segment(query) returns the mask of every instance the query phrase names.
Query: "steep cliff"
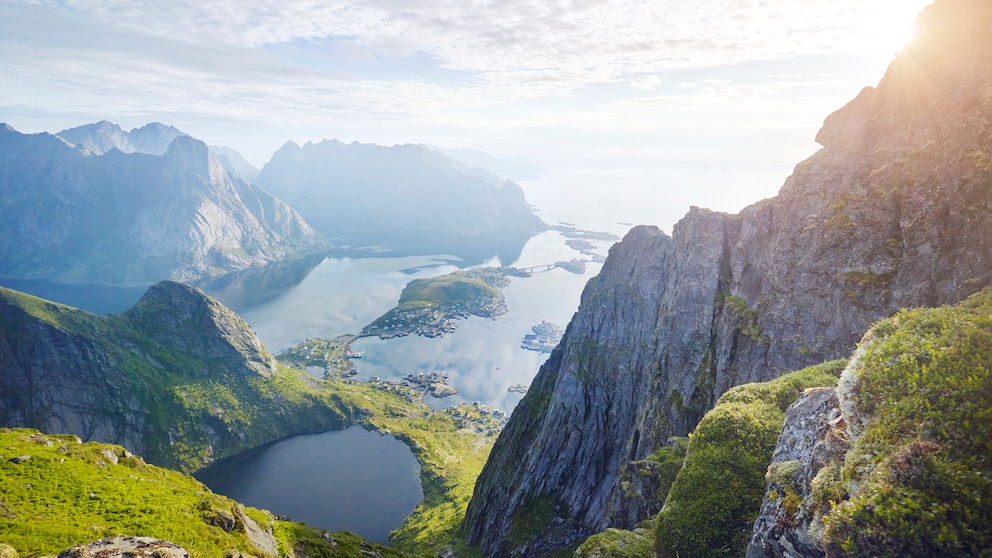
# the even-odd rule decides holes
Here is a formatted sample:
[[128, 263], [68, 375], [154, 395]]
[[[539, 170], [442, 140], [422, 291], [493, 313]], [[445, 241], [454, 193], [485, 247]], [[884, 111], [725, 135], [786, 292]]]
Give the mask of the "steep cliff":
[[[73, 146], [60, 137], [47, 134], [24, 135], [5, 125], [0, 128], [0, 209], [6, 217], [0, 224], [0, 276], [45, 279], [67, 282], [96, 282], [126, 285], [146, 285], [166, 278], [189, 279], [250, 267], [321, 249], [325, 243], [293, 209], [260, 188], [228, 174], [203, 143], [184, 135], [175, 136], [162, 156], [111, 149], [102, 155], [84, 146]], [[85, 136], [95, 142], [94, 131]], [[110, 141], [114, 136], [95, 136]]]
[[852, 102], [828, 118], [816, 139], [825, 147], [795, 168], [777, 197], [756, 203], [735, 216], [693, 208], [668, 236], [655, 229], [639, 227], [612, 249], [600, 275], [589, 283], [565, 336], [514, 413], [479, 480], [465, 519], [466, 538], [490, 556], [548, 555], [573, 547], [590, 534], [612, 527], [628, 528], [657, 512], [662, 502], [623, 489], [623, 475], [675, 435], [686, 435], [725, 390], [742, 383], [770, 379], [790, 370], [848, 355], [869, 325], [903, 307], [954, 303], [992, 283], [992, 93], [992, 4], [975, 0], [939, 0], [920, 15], [918, 36], [896, 59], [876, 88], [867, 88]]
[[0, 287], [0, 425], [37, 428], [46, 432], [73, 433], [83, 438], [120, 444], [156, 463], [193, 471], [214, 459], [291, 435], [343, 427], [360, 414], [353, 405], [306, 384], [305, 374], [280, 368], [249, 327], [236, 314], [195, 288], [169, 281], [153, 285], [137, 304], [123, 315], [99, 316]]

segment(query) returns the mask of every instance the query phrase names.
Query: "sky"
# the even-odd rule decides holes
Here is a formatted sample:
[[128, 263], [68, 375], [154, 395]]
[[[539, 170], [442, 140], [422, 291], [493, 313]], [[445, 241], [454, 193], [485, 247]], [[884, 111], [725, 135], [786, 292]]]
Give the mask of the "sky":
[[899, 46], [910, 36], [914, 17], [929, 0], [690, 0], [210, 0], [0, 0], [0, 120], [25, 133], [59, 130], [105, 119], [128, 129], [154, 121], [170, 124], [211, 144], [231, 146], [259, 167], [288, 139], [300, 143], [328, 138], [384, 144], [413, 143], [484, 150], [497, 156], [536, 163], [561, 177], [590, 177], [581, 189], [612, 180], [667, 184], [670, 192], [695, 192], [701, 205], [730, 210], [775, 193], [794, 165], [817, 150], [813, 138], [825, 117], [881, 78]]

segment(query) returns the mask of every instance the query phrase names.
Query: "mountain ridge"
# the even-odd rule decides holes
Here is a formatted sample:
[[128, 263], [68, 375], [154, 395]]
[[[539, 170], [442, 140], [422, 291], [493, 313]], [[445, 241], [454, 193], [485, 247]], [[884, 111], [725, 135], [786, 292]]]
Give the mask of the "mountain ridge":
[[[636, 474], [631, 465], [667, 445], [669, 436], [685, 436], [728, 388], [848, 355], [869, 325], [905, 306], [932, 306], [956, 302], [992, 283], [988, 262], [992, 261], [989, 185], [992, 173], [987, 154], [992, 147], [992, 43], [985, 34], [992, 12], [986, 4], [969, 0], [942, 0], [921, 12], [917, 41], [899, 55], [880, 82], [828, 118], [817, 137], [824, 148], [797, 166], [776, 197], [758, 202], [733, 215], [694, 208], [667, 235], [651, 227], [634, 228], [611, 252], [599, 276], [588, 283], [578, 310], [563, 339], [512, 416], [481, 476], [464, 522], [467, 542], [480, 545], [486, 556], [550, 555], [574, 547], [589, 535], [611, 527], [629, 528], [658, 512], [663, 502], [625, 489], [624, 477]], [[530, 521], [528, 536], [512, 537], [521, 521]], [[533, 525], [533, 510], [544, 509], [539, 525]]]
[[290, 207], [258, 187], [228, 174], [202, 141], [178, 134], [161, 156], [112, 148], [101, 155], [84, 146], [75, 146], [52, 134], [21, 134], [8, 127], [0, 136], [0, 207], [9, 218], [0, 223], [0, 276], [128, 285], [146, 285], [165, 278], [193, 279], [294, 257], [327, 248], [325, 241]]
[[546, 225], [534, 214], [520, 186], [510, 181], [495, 185], [463, 164], [423, 145], [406, 144], [389, 147], [355, 142], [349, 144], [327, 139], [317, 143], [308, 142], [301, 146], [291, 141], [286, 142], [263, 167], [257, 178], [260, 185], [299, 209], [304, 218], [327, 238], [351, 246], [388, 245], [403, 253], [447, 253], [483, 261], [498, 252], [504, 260], [512, 260], [511, 250], [519, 251], [527, 237], [546, 229]]

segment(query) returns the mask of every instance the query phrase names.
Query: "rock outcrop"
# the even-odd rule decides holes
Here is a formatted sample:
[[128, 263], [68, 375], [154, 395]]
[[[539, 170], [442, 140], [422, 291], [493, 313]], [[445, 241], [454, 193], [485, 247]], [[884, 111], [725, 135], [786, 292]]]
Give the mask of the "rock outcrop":
[[158, 558], [189, 558], [189, 553], [183, 548], [168, 541], [146, 537], [135, 537], [130, 536], [109, 538], [82, 545], [78, 545], [59, 553], [58, 558], [137, 558], [141, 557]]
[[826, 121], [817, 138], [824, 148], [797, 166], [776, 197], [753, 204], [736, 216], [693, 208], [668, 236], [654, 228], [638, 227], [612, 249], [600, 275], [587, 285], [578, 311], [564, 337], [513, 414], [479, 480], [465, 520], [467, 540], [489, 556], [540, 556], [571, 548], [586, 537], [609, 527], [629, 528], [656, 512], [623, 490], [622, 476], [632, 463], [653, 453], [673, 435], [686, 435], [722, 393], [734, 385], [773, 378], [808, 365], [847, 356], [868, 326], [902, 307], [931, 306], [956, 302], [992, 283], [992, 59], [992, 5], [974, 0], [940, 0], [920, 14], [918, 38], [898, 56], [876, 88], [869, 88]]
[[765, 495], [746, 555], [750, 558], [793, 556], [980, 556], [992, 546], [992, 437], [992, 415], [986, 394], [992, 389], [992, 374], [985, 365], [992, 357], [992, 289], [987, 289], [952, 307], [905, 310], [876, 324], [865, 336], [842, 374], [837, 389], [810, 390], [789, 409], [767, 476]]
[[806, 391], [786, 412], [784, 426], [767, 473], [768, 485], [762, 507], [754, 526], [752, 538], [747, 550], [747, 558], [786, 556], [820, 557], [825, 555], [821, 545], [810, 535], [810, 528], [818, 511], [812, 503], [812, 484], [815, 477], [826, 463], [843, 458], [850, 446], [835, 388], [815, 388]]
[[[5, 125], [0, 128], [0, 209], [6, 217], [0, 224], [0, 276], [43, 279], [67, 282], [96, 282], [123, 285], [147, 285], [167, 278], [185, 280], [251, 267], [323, 249], [327, 244], [293, 209], [260, 188], [228, 174], [204, 143], [185, 135], [176, 135], [161, 156], [137, 152], [125, 153], [115, 147], [101, 154], [83, 144], [74, 146], [61, 137], [48, 134], [23, 135]], [[90, 131], [85, 140], [107, 148], [93, 136], [111, 141], [115, 136]]]

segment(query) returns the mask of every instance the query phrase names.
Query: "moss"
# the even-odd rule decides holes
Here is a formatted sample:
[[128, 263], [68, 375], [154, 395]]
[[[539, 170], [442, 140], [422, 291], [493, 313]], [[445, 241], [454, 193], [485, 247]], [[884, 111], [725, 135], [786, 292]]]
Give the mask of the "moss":
[[766, 475], [766, 479], [768, 483], [780, 486], [785, 486], [792, 485], [793, 481], [800, 469], [800, 464], [795, 460], [771, 464]]
[[656, 549], [661, 557], [738, 556], [743, 554], [765, 490], [765, 477], [784, 419], [784, 411], [806, 388], [835, 385], [845, 362], [833, 361], [792, 373], [768, 382], [738, 386], [724, 394], [713, 409], [705, 415], [691, 436], [684, 464], [671, 488], [664, 507], [658, 515], [656, 530]]
[[[986, 290], [957, 306], [932, 309], [904, 310], [873, 328], [862, 343], [846, 389], [852, 404], [844, 416], [857, 415], [860, 434], [846, 457], [839, 477], [852, 493], [824, 518], [829, 550], [859, 556], [904, 556], [915, 555], [966, 556], [988, 555], [992, 542], [992, 408], [987, 401], [992, 389], [992, 291]], [[836, 481], [817, 478], [822, 498], [847, 494], [831, 487]]]
[[784, 487], [783, 505], [783, 509], [787, 517], [793, 517], [797, 512], [802, 502], [801, 498], [793, 487], [789, 486]]
[[658, 490], [656, 495], [658, 502], [664, 502], [677, 476], [683, 465], [689, 442], [689, 438], [685, 437], [670, 437], [671, 445], [665, 446], [659, 449], [653, 454], [646, 460], [658, 464], [652, 469], [657, 477], [658, 483]]
[[726, 296], [725, 299], [726, 306], [732, 310], [738, 318], [738, 326], [742, 335], [758, 342], [762, 342], [766, 340], [762, 333], [758, 320], [758, 314], [757, 310], [750, 308], [744, 299], [738, 296]]
[[[515, 510], [511, 519], [511, 523], [507, 533], [509, 539], [519, 545], [527, 544], [535, 537], [547, 532], [554, 519], [560, 515], [563, 507], [554, 496], [548, 495], [527, 500], [524, 505]], [[567, 510], [564, 515], [569, 516]]]
[[384, 558], [402, 558], [411, 556], [404, 552], [365, 540], [351, 533], [331, 533], [310, 527], [301, 523], [279, 521], [274, 526], [273, 533], [279, 546], [280, 556], [308, 556], [312, 558], [327, 558], [377, 556]]
[[[204, 518], [203, 509], [232, 510], [237, 504], [229, 499], [215, 495], [196, 480], [176, 472], [150, 466], [136, 468], [113, 463], [107, 455], [123, 455], [123, 448], [105, 444], [69, 442], [49, 445], [36, 443], [32, 438], [41, 436], [37, 431], [22, 429], [0, 429], [0, 443], [5, 459], [0, 459], [0, 492], [3, 496], [3, 508], [7, 513], [0, 512], [0, 529], [4, 542], [27, 556], [55, 554], [73, 545], [87, 543], [102, 536], [129, 535], [163, 538], [185, 547], [198, 556], [221, 556], [229, 550], [255, 552], [242, 532], [235, 531], [228, 533], [207, 523]], [[31, 456], [18, 464], [10, 460], [9, 455]]]
[[575, 558], [651, 558], [653, 554], [653, 539], [649, 536], [634, 532], [611, 528], [601, 533], [589, 537], [575, 552]]

